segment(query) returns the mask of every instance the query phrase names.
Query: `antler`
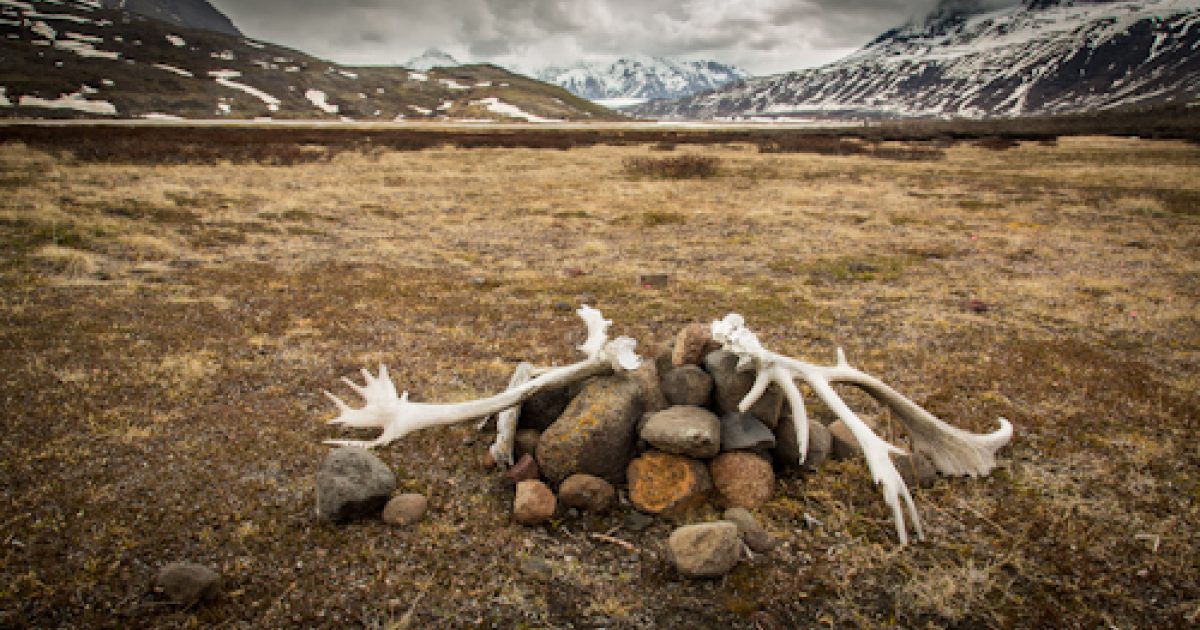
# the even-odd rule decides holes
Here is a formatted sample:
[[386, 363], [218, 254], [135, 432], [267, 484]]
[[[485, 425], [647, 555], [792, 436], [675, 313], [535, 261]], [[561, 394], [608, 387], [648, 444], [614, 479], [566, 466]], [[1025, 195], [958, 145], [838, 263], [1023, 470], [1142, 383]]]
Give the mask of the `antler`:
[[882, 439], [850, 409], [832, 387], [830, 383], [841, 382], [855, 385], [895, 411], [912, 437], [914, 450], [928, 456], [940, 473], [956, 475], [985, 475], [995, 467], [995, 452], [1008, 443], [1012, 435], [1012, 424], [1000, 417], [1000, 428], [989, 434], [974, 434], [945, 423], [874, 377], [849, 366], [841, 349], [837, 349], [837, 363], [833, 366], [818, 366], [774, 353], [764, 348], [739, 314], [733, 313], [712, 324], [713, 338], [739, 357], [739, 369], [757, 369], [755, 384], [738, 406], [743, 411], [748, 410], [773, 382], [783, 390], [796, 419], [795, 428], [801, 463], [804, 459], [808, 441], [808, 425], [803, 400], [793, 379], [800, 378], [809, 384], [817, 395], [844, 423], [860, 444], [875, 482], [881, 486], [885, 501], [892, 509], [898, 536], [902, 544], [907, 544], [907, 531], [900, 499], [904, 500], [919, 540], [924, 538], [920, 520], [910, 493], [889, 456], [904, 452]]
[[[544, 370], [538, 377], [524, 381], [493, 397], [459, 403], [439, 404], [409, 402], [407, 390], [398, 395], [385, 366], [381, 364], [378, 377], [363, 369], [365, 384], [359, 385], [348, 379], [342, 379], [366, 401], [363, 407], [355, 409], [330, 392], [324, 392], [338, 408], [340, 414], [328, 423], [358, 428], [382, 428], [382, 433], [375, 440], [325, 440], [326, 444], [372, 448], [386, 445], [414, 431], [433, 426], [456, 423], [497, 413], [515, 406], [542, 390], [556, 388], [600, 373], [637, 369], [642, 361], [635, 352], [636, 341], [626, 336], [607, 341], [607, 328], [612, 322], [604, 319], [599, 311], [584, 305], [576, 311], [588, 327], [587, 341], [578, 348], [588, 355], [585, 360], [566, 366]], [[492, 450], [495, 459], [511, 464], [511, 436], [498, 436]]]

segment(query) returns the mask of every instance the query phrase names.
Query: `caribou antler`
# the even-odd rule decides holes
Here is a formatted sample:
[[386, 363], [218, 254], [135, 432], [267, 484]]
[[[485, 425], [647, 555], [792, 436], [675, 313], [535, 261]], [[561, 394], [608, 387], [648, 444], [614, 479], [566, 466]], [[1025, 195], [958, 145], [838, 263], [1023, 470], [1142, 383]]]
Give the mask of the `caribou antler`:
[[[358, 428], [382, 428], [382, 433], [375, 440], [325, 440], [326, 444], [372, 448], [386, 445], [414, 431], [433, 426], [457, 423], [494, 414], [515, 407], [540, 391], [560, 387], [597, 374], [637, 369], [642, 361], [635, 353], [636, 341], [625, 336], [608, 342], [607, 329], [611, 321], [605, 320], [599, 311], [585, 305], [576, 311], [588, 327], [588, 339], [578, 348], [588, 356], [585, 360], [566, 366], [542, 370], [539, 376], [514, 384], [504, 392], [488, 398], [458, 403], [438, 404], [409, 402], [407, 391], [398, 395], [385, 366], [381, 365], [378, 377], [363, 369], [365, 384], [361, 386], [347, 379], [342, 379], [366, 401], [363, 407], [355, 409], [330, 392], [324, 392], [338, 408], [340, 414], [328, 423]], [[512, 464], [512, 437], [498, 435], [491, 452], [497, 461]], [[514, 431], [516, 426], [509, 426], [500, 430]]]
[[818, 366], [774, 353], [764, 348], [739, 314], [733, 313], [712, 324], [713, 338], [739, 357], [738, 369], [757, 369], [755, 384], [738, 406], [743, 411], [748, 410], [773, 382], [783, 390], [795, 417], [795, 428], [801, 463], [804, 459], [808, 441], [808, 425], [803, 399], [793, 379], [800, 378], [809, 384], [817, 395], [844, 423], [860, 444], [875, 482], [880, 485], [886, 502], [892, 509], [898, 536], [903, 544], [907, 544], [907, 531], [900, 502], [902, 497], [909, 512], [918, 538], [923, 539], [921, 523], [910, 493], [889, 455], [904, 452], [882, 439], [850, 409], [832, 387], [830, 383], [841, 382], [855, 385], [895, 411], [911, 435], [914, 450], [927, 456], [941, 473], [956, 475], [985, 475], [995, 467], [994, 453], [1008, 443], [1012, 435], [1012, 424], [1000, 417], [1000, 428], [989, 434], [973, 434], [945, 423], [874, 377], [849, 366], [841, 349], [837, 349], [837, 363], [833, 366]]

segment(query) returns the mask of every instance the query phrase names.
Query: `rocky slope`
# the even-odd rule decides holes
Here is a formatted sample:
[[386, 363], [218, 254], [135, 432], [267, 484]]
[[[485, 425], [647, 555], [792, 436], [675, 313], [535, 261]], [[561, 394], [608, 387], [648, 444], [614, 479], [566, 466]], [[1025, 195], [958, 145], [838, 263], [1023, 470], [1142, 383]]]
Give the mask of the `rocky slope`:
[[235, 36], [243, 35], [229, 18], [205, 0], [102, 0], [101, 4], [104, 8], [122, 10], [146, 16], [161, 21], [180, 26], [196, 29], [208, 30]]
[[620, 59], [612, 63], [581, 63], [564, 67], [549, 67], [541, 70], [535, 75], [542, 81], [561, 86], [576, 95], [593, 100], [610, 99], [648, 99], [675, 98], [710, 91], [749, 77], [748, 73], [736, 67], [712, 61], [680, 61], [659, 57], [640, 56]]
[[1086, 1], [1080, 0], [1028, 0], [1024, 4], [988, 11], [978, 9], [979, 3], [948, 0], [925, 19], [888, 31], [853, 55], [823, 67], [746, 81], [716, 92], [673, 101], [651, 102], [633, 111], [649, 116], [690, 118], [823, 116], [830, 117], [975, 117], [1065, 113], [1193, 100], [1200, 91], [1200, 2], [1189, 0]]
[[617, 114], [559, 89], [487, 64], [419, 72], [395, 67], [346, 67], [287, 48], [219, 32], [186, 28], [125, 11], [103, 8], [98, 0], [48, 2], [0, 0], [0, 117], [249, 118], [392, 120], [456, 120], [545, 121], [611, 119]]

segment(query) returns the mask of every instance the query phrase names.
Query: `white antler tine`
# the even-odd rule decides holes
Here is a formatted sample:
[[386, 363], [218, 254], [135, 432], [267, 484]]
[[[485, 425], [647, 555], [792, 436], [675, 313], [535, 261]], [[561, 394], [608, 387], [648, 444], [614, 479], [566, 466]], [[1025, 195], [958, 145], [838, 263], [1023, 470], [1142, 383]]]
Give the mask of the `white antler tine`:
[[925, 540], [922, 523], [919, 514], [916, 509], [915, 503], [906, 485], [903, 488], [902, 497], [906, 504], [910, 514], [913, 528], [917, 536], [918, 540]]
[[369, 386], [376, 380], [374, 376], [370, 372], [367, 368], [361, 368], [360, 371], [365, 380], [366, 385]]
[[[325, 396], [333, 402], [341, 414], [345, 414], [351, 412], [352, 410], [344, 401], [334, 394], [327, 390], [324, 391]], [[331, 423], [340, 422], [341, 418], [340, 417], [329, 421]]]
[[366, 387], [357, 384], [347, 377], [341, 377], [341, 380], [354, 391], [360, 395], [365, 397]]
[[839, 346], [836, 350], [836, 362], [838, 367], [849, 367], [843, 348]]

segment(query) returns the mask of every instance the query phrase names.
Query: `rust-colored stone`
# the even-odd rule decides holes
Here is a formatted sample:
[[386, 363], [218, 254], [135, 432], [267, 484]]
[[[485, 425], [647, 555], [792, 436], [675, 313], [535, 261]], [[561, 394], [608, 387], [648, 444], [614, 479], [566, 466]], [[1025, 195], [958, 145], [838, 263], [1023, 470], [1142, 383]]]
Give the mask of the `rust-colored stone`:
[[630, 500], [637, 509], [647, 513], [668, 516], [680, 516], [704, 504], [713, 486], [705, 465], [699, 461], [678, 455], [655, 451], [650, 451], [630, 462], [626, 475], [629, 487]]
[[716, 490], [717, 502], [724, 507], [741, 507], [751, 510], [758, 508], [772, 497], [774, 489], [775, 477], [771, 462], [754, 453], [746, 451], [725, 452], [710, 462], [711, 479]]

